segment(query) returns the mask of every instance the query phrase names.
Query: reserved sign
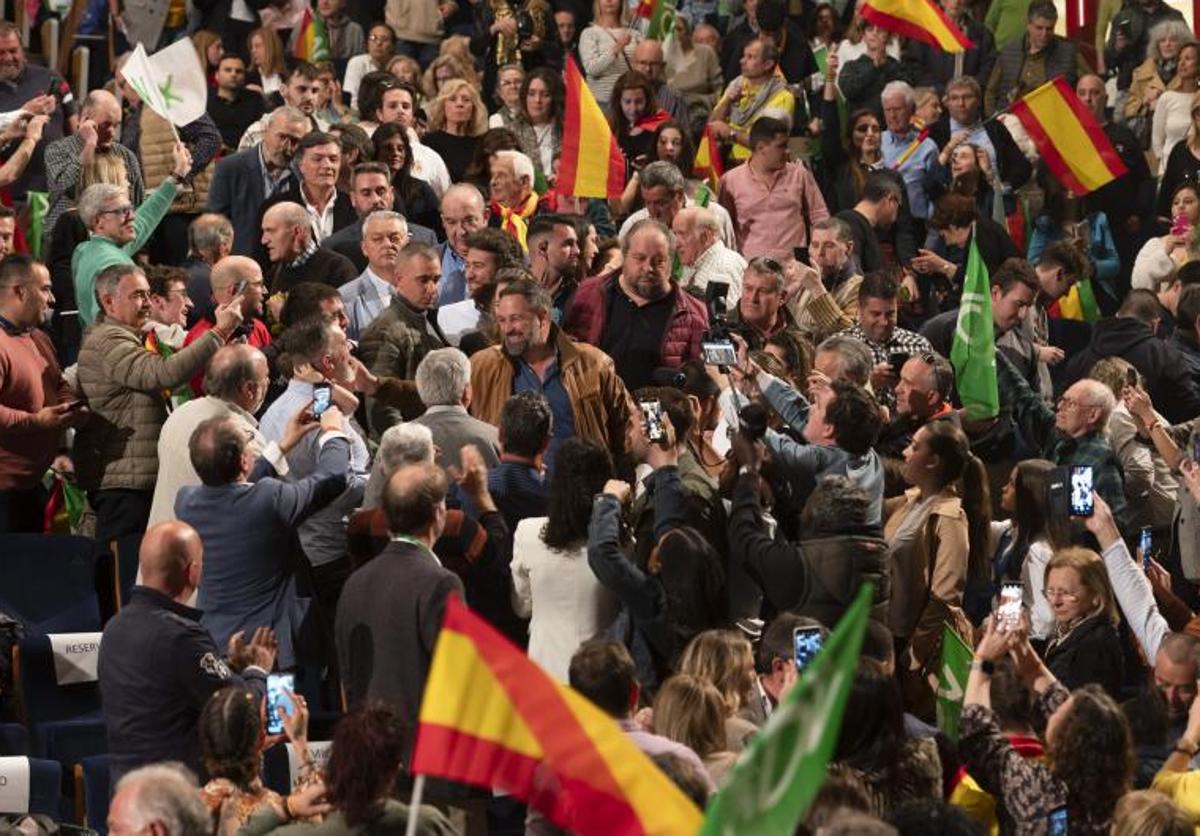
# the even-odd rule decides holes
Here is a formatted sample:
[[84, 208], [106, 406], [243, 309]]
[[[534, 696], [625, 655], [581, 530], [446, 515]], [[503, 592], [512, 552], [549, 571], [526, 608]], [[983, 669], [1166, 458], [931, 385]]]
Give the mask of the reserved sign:
[[90, 633], [68, 633], [48, 635], [54, 658], [56, 680], [59, 685], [77, 684], [97, 681], [98, 657], [102, 634], [98, 632]]

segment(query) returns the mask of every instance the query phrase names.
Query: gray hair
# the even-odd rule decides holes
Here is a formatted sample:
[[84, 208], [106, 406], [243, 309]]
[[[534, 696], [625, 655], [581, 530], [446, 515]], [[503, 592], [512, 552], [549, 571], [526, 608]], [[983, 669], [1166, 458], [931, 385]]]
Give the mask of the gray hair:
[[244, 344], [231, 344], [221, 348], [210, 360], [204, 378], [204, 387], [206, 394], [225, 401], [234, 401], [244, 384], [256, 381], [255, 362], [257, 357], [263, 356], [257, 348]]
[[1160, 59], [1159, 50], [1159, 42], [1165, 37], [1170, 37], [1179, 42], [1181, 47], [1187, 44], [1195, 43], [1196, 39], [1192, 31], [1183, 20], [1171, 19], [1159, 23], [1151, 28], [1148, 36], [1146, 58]]
[[526, 179], [532, 184], [535, 176], [535, 172], [533, 163], [529, 156], [520, 151], [505, 149], [495, 152], [496, 158], [511, 162], [513, 169], [514, 175], [518, 180]]
[[302, 122], [307, 125], [311, 124], [307, 115], [297, 108], [289, 105], [282, 105], [271, 111], [268, 125], [275, 126], [284, 121], [288, 124], [294, 124]]
[[951, 79], [945, 87], [947, 96], [954, 89], [964, 88], [972, 90], [978, 99], [982, 97], [982, 89], [977, 79], [970, 75], [966, 76], [959, 76]]
[[715, 213], [710, 208], [697, 206], [693, 208], [693, 212], [694, 224], [697, 229], [710, 231], [719, 237], [721, 232], [721, 225]]
[[816, 222], [812, 226], [812, 230], [833, 231], [840, 242], [847, 243], [853, 241], [853, 232], [849, 224], [844, 220], [835, 216], [831, 216]]
[[[504, 298], [510, 296], [521, 296], [531, 310], [546, 313], [551, 311], [553, 304], [551, 295], [541, 284], [523, 276], [510, 282], [501, 292], [499, 298]], [[501, 279], [498, 274], [497, 279]]]
[[915, 109], [916, 105], [916, 100], [914, 88], [906, 82], [898, 80], [887, 83], [882, 90], [880, 96], [881, 103], [892, 95], [900, 95], [904, 97], [905, 105], [910, 109]]
[[364, 234], [369, 226], [376, 222], [389, 221], [395, 220], [400, 222], [403, 228], [403, 232], [407, 237], [408, 233], [408, 228], [407, 221], [404, 215], [398, 212], [390, 210], [377, 210], [372, 212], [364, 219], [362, 227]]
[[291, 227], [304, 226], [311, 228], [310, 217], [306, 209], [296, 202], [285, 201], [270, 206], [263, 215], [264, 219], [268, 213], [272, 213], [280, 218]]
[[676, 193], [683, 192], [686, 188], [686, 180], [677, 166], [667, 161], [656, 161], [650, 163], [643, 168], [639, 175], [640, 189], [646, 189], [663, 186]]
[[144, 275], [142, 269], [133, 263], [123, 263], [110, 266], [102, 270], [97, 276], [94, 288], [97, 300], [101, 300], [105, 296], [115, 294], [117, 286], [126, 275]]
[[1109, 387], [1097, 380], [1086, 378], [1079, 381], [1086, 394], [1090, 407], [1097, 408], [1102, 412], [1095, 425], [1100, 428], [1105, 427], [1112, 412], [1116, 406], [1116, 397]]
[[223, 215], [216, 213], [206, 213], [197, 217], [188, 227], [188, 240], [191, 251], [198, 254], [212, 255], [218, 252], [222, 244], [231, 243], [234, 237], [234, 232], [231, 221]]
[[108, 203], [128, 196], [128, 187], [107, 183], [93, 183], [84, 190], [78, 202], [78, 215], [88, 229], [90, 230], [102, 211], [106, 208]]
[[664, 236], [667, 240], [669, 253], [674, 254], [676, 247], [676, 240], [671, 228], [652, 218], [648, 217], [640, 220], [633, 224], [626, 235], [621, 239], [620, 244], [622, 254], [627, 254], [632, 240], [643, 231], [649, 229], [655, 230]]
[[195, 778], [181, 763], [161, 763], [139, 768], [124, 775], [116, 786], [116, 794], [127, 789], [133, 794], [128, 806], [134, 829], [140, 832], [155, 823], [161, 824], [168, 836], [209, 836], [212, 829], [211, 817], [199, 793], [199, 788]]
[[389, 479], [401, 466], [434, 461], [435, 447], [432, 432], [427, 426], [414, 422], [404, 422], [390, 427], [381, 435], [377, 456], [384, 476]]
[[771, 257], [758, 256], [750, 260], [747, 265], [747, 270], [762, 276], [774, 279], [776, 292], [782, 292], [785, 280], [781, 265]]
[[856, 482], [844, 475], [830, 475], [821, 479], [810, 494], [803, 511], [803, 519], [808, 522], [813, 533], [828, 534], [847, 534], [857, 530], [868, 523], [871, 502], [869, 496]]
[[827, 338], [817, 346], [817, 353], [836, 353], [841, 359], [841, 377], [849, 382], [866, 387], [873, 364], [873, 356], [869, 348], [859, 340], [843, 334], [836, 334]]
[[414, 375], [419, 397], [426, 407], [439, 406], [451, 406], [460, 404], [464, 393], [470, 382], [471, 369], [469, 360], [465, 354], [457, 348], [448, 347], [430, 351], [420, 362]]

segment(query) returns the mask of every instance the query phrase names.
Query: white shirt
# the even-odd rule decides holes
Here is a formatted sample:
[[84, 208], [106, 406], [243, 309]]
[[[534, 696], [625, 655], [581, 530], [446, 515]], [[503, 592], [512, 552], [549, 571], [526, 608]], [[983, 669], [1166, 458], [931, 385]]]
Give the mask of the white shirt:
[[[720, 227], [720, 237], [725, 246], [731, 249], [737, 249], [736, 236], [730, 215], [726, 209], [715, 201], [711, 201], [706, 208], [712, 212], [716, 218]], [[619, 240], [623, 243], [629, 231], [634, 224], [649, 217], [647, 208], [642, 208], [631, 215], [622, 225], [619, 232]], [[683, 207], [691, 207], [695, 205], [691, 197], [685, 192]]]
[[686, 287], [694, 287], [703, 293], [710, 281], [727, 283], [729, 287], [726, 297], [727, 306], [731, 309], [739, 302], [742, 289], [742, 279], [748, 262], [736, 251], [726, 246], [720, 241], [715, 242], [697, 258], [693, 267], [684, 266], [682, 274], [681, 284]]
[[334, 231], [334, 208], [339, 196], [335, 188], [322, 210], [318, 210], [308, 199], [302, 186], [300, 191], [304, 206], [310, 217], [314, 236], [318, 244], [332, 235]]
[[351, 107], [357, 110], [358, 104], [358, 92], [363, 77], [370, 72], [386, 70], [386, 67], [377, 67], [373, 62], [369, 54], [364, 53], [351, 57], [348, 61], [346, 68], [342, 87], [344, 91], [351, 96]]

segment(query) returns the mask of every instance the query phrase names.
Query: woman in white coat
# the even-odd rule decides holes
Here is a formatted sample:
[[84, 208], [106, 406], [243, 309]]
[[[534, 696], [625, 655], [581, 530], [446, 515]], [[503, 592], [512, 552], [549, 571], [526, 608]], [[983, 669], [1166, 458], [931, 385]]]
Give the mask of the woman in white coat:
[[613, 621], [619, 609], [615, 598], [594, 576], [587, 561], [587, 537], [594, 496], [601, 492], [612, 475], [612, 464], [606, 449], [578, 438], [570, 438], [558, 450], [549, 490], [548, 516], [521, 520], [515, 531], [511, 569], [514, 585], [513, 605], [518, 616], [531, 619], [528, 656], [561, 681], [566, 682], [570, 660], [580, 644], [604, 631]]

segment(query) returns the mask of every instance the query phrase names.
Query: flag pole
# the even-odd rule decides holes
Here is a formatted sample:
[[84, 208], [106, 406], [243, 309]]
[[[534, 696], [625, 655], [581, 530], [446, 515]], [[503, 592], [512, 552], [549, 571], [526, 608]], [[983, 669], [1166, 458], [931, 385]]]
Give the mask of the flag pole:
[[422, 802], [425, 783], [425, 774], [418, 774], [415, 778], [406, 828], [405, 836], [416, 836], [417, 832], [419, 816], [419, 808]]

